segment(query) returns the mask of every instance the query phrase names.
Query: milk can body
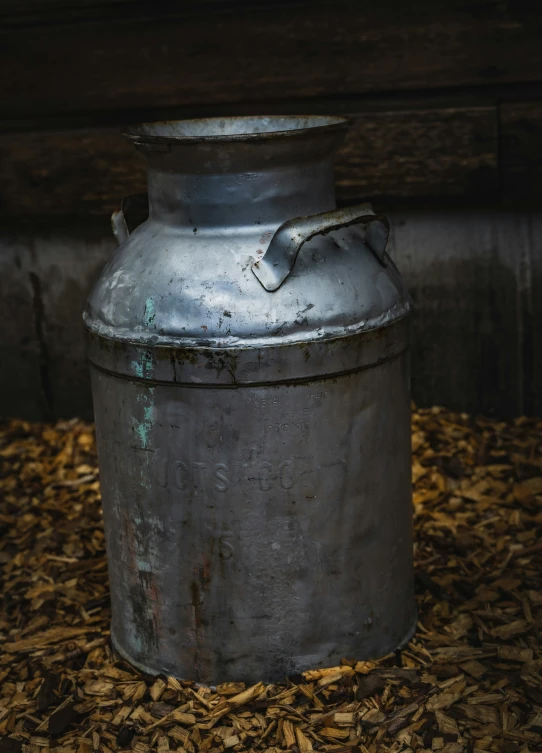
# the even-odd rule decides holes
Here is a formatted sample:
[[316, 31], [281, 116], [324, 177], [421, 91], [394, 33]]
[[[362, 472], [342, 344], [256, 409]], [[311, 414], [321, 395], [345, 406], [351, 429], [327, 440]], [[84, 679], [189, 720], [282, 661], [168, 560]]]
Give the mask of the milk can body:
[[119, 653], [142, 670], [205, 682], [273, 680], [316, 666], [332, 665], [345, 656], [368, 659], [389, 652], [407, 640], [415, 624], [412, 566], [409, 373], [408, 358], [410, 301], [396, 269], [385, 251], [388, 223], [365, 205], [336, 210], [331, 160], [348, 124], [343, 118], [311, 117], [214, 119], [145, 125], [128, 134], [149, 162], [149, 219], [128, 236], [122, 214], [114, 222], [123, 242], [105, 268], [90, 297], [86, 312], [112, 602], [112, 640]]

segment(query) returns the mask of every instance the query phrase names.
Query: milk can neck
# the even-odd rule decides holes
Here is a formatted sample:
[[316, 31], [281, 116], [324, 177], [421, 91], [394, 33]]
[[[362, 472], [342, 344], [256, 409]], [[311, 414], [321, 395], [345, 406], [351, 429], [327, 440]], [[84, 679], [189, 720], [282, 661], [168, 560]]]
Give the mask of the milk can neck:
[[206, 169], [203, 162], [201, 171], [196, 170], [184, 171], [182, 165], [170, 167], [164, 159], [157, 165], [150, 164], [148, 172], [148, 187], [151, 219], [181, 228], [185, 227], [190, 230], [208, 228], [236, 228], [257, 225], [278, 225], [290, 218], [327, 211], [335, 207], [333, 173], [331, 157], [322, 160], [260, 167], [251, 170], [249, 165], [238, 170], [222, 169]]

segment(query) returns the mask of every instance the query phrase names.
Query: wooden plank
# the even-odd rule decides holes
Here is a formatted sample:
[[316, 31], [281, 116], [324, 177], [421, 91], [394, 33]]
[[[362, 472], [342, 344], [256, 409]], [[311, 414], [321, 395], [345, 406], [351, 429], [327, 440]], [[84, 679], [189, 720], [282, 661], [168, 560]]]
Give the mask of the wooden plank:
[[5, 28], [0, 40], [0, 65], [5, 74], [0, 90], [2, 118], [9, 119], [43, 114], [106, 111], [207, 103], [211, 104], [324, 96], [347, 96], [386, 91], [405, 91], [542, 81], [542, 8], [510, 12], [506, 7], [486, 1], [471, 7], [456, 2], [403, 4], [390, 0], [374, 4], [337, 0], [334, 4], [281, 5], [272, 11], [234, 10], [228, 13], [209, 12], [205, 5], [188, 19], [180, 17], [132, 20], [129, 10], [110, 21]]
[[542, 199], [542, 101], [526, 101], [524, 102], [508, 102], [500, 106], [502, 181], [503, 200], [508, 203], [517, 203], [527, 201], [536, 201]]
[[[414, 299], [412, 351], [412, 384], [414, 400], [421, 406], [440, 404], [456, 409], [489, 415], [508, 416], [520, 415], [526, 408], [524, 400], [524, 368], [522, 316], [519, 295], [522, 284], [521, 267], [525, 244], [525, 229], [533, 219], [531, 215], [490, 211], [454, 212], [413, 212], [392, 214], [392, 254]], [[532, 259], [533, 267], [542, 273], [542, 252]]]
[[89, 377], [82, 320], [82, 312], [91, 287], [116, 245], [107, 222], [97, 218], [73, 221], [57, 219], [56, 223], [34, 222], [12, 223], [3, 229], [0, 238], [0, 315], [3, 325], [0, 331], [0, 416], [13, 416], [34, 420], [50, 420], [55, 417], [92, 417]]
[[[458, 198], [463, 201], [496, 200], [499, 191], [497, 121], [494, 107], [467, 107], [356, 114], [355, 124], [337, 158], [337, 184], [339, 201], [349, 201], [360, 198], [382, 199]], [[133, 148], [116, 129], [85, 129], [59, 132], [41, 132], [0, 135], [0, 211], [5, 215], [90, 214], [108, 214], [116, 207], [123, 196], [145, 191], [145, 165]]]
[[499, 192], [497, 119], [494, 107], [470, 107], [372, 113], [358, 116], [338, 156], [336, 172], [339, 198], [344, 199], [368, 197], [377, 201], [399, 199], [460, 197], [464, 202], [472, 201], [479, 202], [482, 196], [487, 203], [496, 200]]
[[46, 324], [43, 335], [48, 356], [47, 373], [50, 385], [50, 400], [54, 415], [64, 417], [78, 416], [91, 418], [89, 377], [82, 315], [87, 297], [99, 273], [116, 246], [107, 222], [96, 220], [74, 223], [54, 230], [39, 230], [29, 238], [35, 251], [32, 271], [41, 288], [43, 314]]
[[521, 345], [522, 379], [523, 394], [522, 399], [524, 412], [528, 415], [542, 415], [542, 339], [540, 335], [542, 327], [542, 216], [538, 212], [526, 216], [525, 222], [517, 223], [517, 244], [521, 250], [519, 268], [519, 288], [518, 303], [520, 311], [522, 340]]
[[98, 214], [110, 214], [124, 196], [146, 190], [145, 165], [132, 146], [117, 130], [81, 130], [81, 131], [8, 134], [0, 135], [0, 210], [3, 215]]
[[47, 389], [47, 380], [43, 381], [47, 355], [42, 346], [43, 319], [39, 296], [39, 283], [30, 275], [32, 248], [27, 239], [3, 229], [0, 238], [0, 319], [2, 321], [0, 343], [0, 417], [16, 417], [30, 419], [48, 419], [52, 417]]
[[[151, 22], [175, 19], [187, 19], [198, 17], [215, 18], [220, 15], [237, 15], [251, 13], [272, 15], [283, 7], [290, 13], [313, 9], [318, 6], [329, 13], [336, 12], [337, 8], [347, 10], [356, 10], [355, 0], [345, 0], [338, 6], [328, 0], [186, 0], [182, 3], [170, 2], [152, 4], [145, 0], [48, 0], [3, 0], [0, 10], [0, 19], [5, 27], [29, 26], [38, 25], [49, 27], [59, 24], [74, 23], [79, 24], [100, 21], [109, 23], [113, 21], [140, 21]], [[443, 0], [439, 5], [441, 13], [456, 14], [474, 18], [507, 21], [511, 21], [509, 9], [495, 4], [494, 0], [478, 0], [475, 6], [465, 7], [464, 0]], [[379, 12], [389, 17], [390, 12], [401, 24], [414, 15], [420, 20], [429, 16], [435, 9], [433, 0], [416, 0], [415, 4], [406, 9], [400, 0], [386, 0], [377, 7], [370, 9], [373, 16]], [[524, 6], [521, 10], [521, 18], [528, 18], [530, 12], [537, 18], [536, 10]]]
[[206, 13], [210, 14], [238, 12], [244, 10], [270, 12], [276, 11], [278, 5], [287, 3], [290, 8], [316, 4], [325, 5], [326, 0], [186, 0], [182, 3], [170, 2], [152, 4], [145, 0], [79, 0], [75, 2], [67, 2], [63, 0], [3, 0], [0, 10], [0, 19], [8, 26], [39, 25], [49, 26], [59, 23], [85, 23], [95, 21], [102, 21], [144, 19], [148, 21], [169, 18], [188, 18]]

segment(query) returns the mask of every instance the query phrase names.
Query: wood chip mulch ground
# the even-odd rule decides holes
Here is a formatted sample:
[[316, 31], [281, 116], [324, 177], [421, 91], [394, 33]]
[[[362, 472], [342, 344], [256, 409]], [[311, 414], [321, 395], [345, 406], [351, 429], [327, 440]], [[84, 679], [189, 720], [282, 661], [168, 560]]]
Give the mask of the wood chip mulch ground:
[[542, 751], [542, 422], [531, 418], [505, 423], [433, 409], [415, 412], [413, 419], [413, 466], [419, 620], [417, 633], [406, 649], [372, 663], [346, 657], [339, 667], [311, 670], [275, 685], [225, 684], [213, 690], [166, 677], [139, 675], [113, 653], [109, 643], [109, 598], [93, 427], [75, 420], [46, 426], [13, 421], [0, 430], [0, 577], [2, 584], [2, 608], [0, 612], [0, 753], [39, 753], [49, 748], [59, 753], [108, 753], [113, 750], [172, 751], [331, 751], [350, 753], [386, 751], [498, 752]]

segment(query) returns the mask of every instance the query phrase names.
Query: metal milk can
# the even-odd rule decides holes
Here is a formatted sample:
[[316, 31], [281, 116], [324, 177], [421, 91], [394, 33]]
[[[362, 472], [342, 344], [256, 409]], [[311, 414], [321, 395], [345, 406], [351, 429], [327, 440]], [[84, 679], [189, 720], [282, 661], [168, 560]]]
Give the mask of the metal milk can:
[[121, 655], [140, 669], [204, 682], [274, 680], [312, 667], [333, 665], [345, 656], [362, 659], [380, 656], [406, 643], [415, 626], [412, 555], [409, 366], [409, 297], [386, 249], [389, 224], [366, 204], [336, 209], [332, 160], [349, 124], [343, 117], [276, 117], [218, 118], [139, 125], [126, 134], [148, 162], [149, 218], [129, 234], [121, 211], [113, 217], [120, 243], [90, 295], [84, 316], [88, 336], [112, 602], [112, 642]]

